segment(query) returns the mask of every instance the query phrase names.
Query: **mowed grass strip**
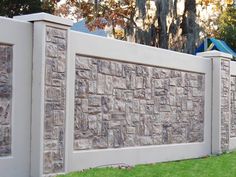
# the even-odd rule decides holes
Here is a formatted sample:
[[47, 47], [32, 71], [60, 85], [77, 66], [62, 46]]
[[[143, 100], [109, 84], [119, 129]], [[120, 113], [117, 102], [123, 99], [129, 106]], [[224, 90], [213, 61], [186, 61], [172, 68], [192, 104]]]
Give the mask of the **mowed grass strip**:
[[138, 165], [134, 167], [129, 169], [109, 168], [98, 168], [82, 171], [84, 172], [75, 172], [65, 175], [61, 175], [58, 177], [236, 177], [236, 151], [231, 153], [226, 154], [219, 156], [212, 156], [200, 159], [186, 160], [174, 162], [161, 163], [144, 165]]

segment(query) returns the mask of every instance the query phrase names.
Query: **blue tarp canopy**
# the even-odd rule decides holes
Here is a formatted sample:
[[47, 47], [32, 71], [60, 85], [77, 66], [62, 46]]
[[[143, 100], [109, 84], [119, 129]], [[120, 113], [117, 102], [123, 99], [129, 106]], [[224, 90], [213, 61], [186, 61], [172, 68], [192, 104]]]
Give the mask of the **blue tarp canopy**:
[[226, 53], [233, 55], [235, 58], [236, 56], [236, 52], [233, 51], [225, 42], [225, 41], [220, 40], [213, 38], [208, 38], [196, 49], [196, 53], [207, 51], [214, 50], [216, 50]]

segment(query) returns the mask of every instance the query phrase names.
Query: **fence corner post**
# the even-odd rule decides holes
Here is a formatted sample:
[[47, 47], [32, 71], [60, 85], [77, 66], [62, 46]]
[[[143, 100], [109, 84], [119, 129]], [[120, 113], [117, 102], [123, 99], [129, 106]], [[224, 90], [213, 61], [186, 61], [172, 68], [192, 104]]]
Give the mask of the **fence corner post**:
[[44, 13], [33, 14], [13, 17], [16, 19], [33, 23], [33, 69], [32, 73], [33, 77], [32, 86], [32, 112], [31, 135], [31, 176], [34, 177], [50, 176], [51, 174], [64, 173], [66, 169], [65, 164], [65, 133], [66, 111], [66, 79], [68, 50], [68, 32], [73, 23], [71, 20], [66, 19]]
[[198, 56], [201, 56], [207, 58], [211, 58], [212, 62], [212, 103], [211, 107], [212, 111], [212, 147], [212, 154], [220, 154], [229, 150], [230, 128], [230, 60], [232, 59], [232, 55], [217, 51], [206, 51], [208, 52], [199, 53]]

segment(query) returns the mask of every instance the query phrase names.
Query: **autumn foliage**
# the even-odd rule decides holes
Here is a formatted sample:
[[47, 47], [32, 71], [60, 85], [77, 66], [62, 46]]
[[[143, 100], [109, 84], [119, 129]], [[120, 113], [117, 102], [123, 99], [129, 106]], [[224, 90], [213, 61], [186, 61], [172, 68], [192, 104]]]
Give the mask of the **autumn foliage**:
[[[107, 27], [112, 30], [113, 37], [124, 40], [130, 40], [139, 43], [158, 47], [167, 48], [178, 51], [189, 53], [194, 53], [197, 44], [201, 38], [214, 35], [216, 36], [218, 21], [216, 18], [212, 19], [211, 18], [203, 20], [197, 14], [196, 10], [199, 5], [204, 9], [210, 6], [213, 7], [214, 14], [221, 14], [227, 5], [231, 5], [235, 2], [232, 0], [182, 0], [180, 4], [184, 7], [182, 12], [180, 14], [178, 9], [180, 2], [179, 0], [168, 0], [170, 1], [162, 0], [117, 0], [66, 0], [66, 3], [60, 6], [56, 13], [63, 16], [70, 16], [79, 19], [83, 18], [89, 30], [103, 29]], [[200, 36], [200, 31], [203, 35]]]

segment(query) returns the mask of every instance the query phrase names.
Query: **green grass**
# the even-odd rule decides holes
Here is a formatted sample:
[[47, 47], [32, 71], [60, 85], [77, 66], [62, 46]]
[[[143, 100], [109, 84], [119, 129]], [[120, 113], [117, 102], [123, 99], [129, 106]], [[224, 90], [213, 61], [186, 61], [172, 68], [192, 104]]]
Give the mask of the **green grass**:
[[83, 172], [76, 172], [65, 175], [61, 175], [60, 177], [236, 177], [236, 152], [231, 153], [218, 156], [211, 156], [206, 158], [190, 160], [187, 160], [175, 162], [161, 163], [145, 165], [138, 165], [130, 169], [106, 168], [99, 168], [87, 170]]

